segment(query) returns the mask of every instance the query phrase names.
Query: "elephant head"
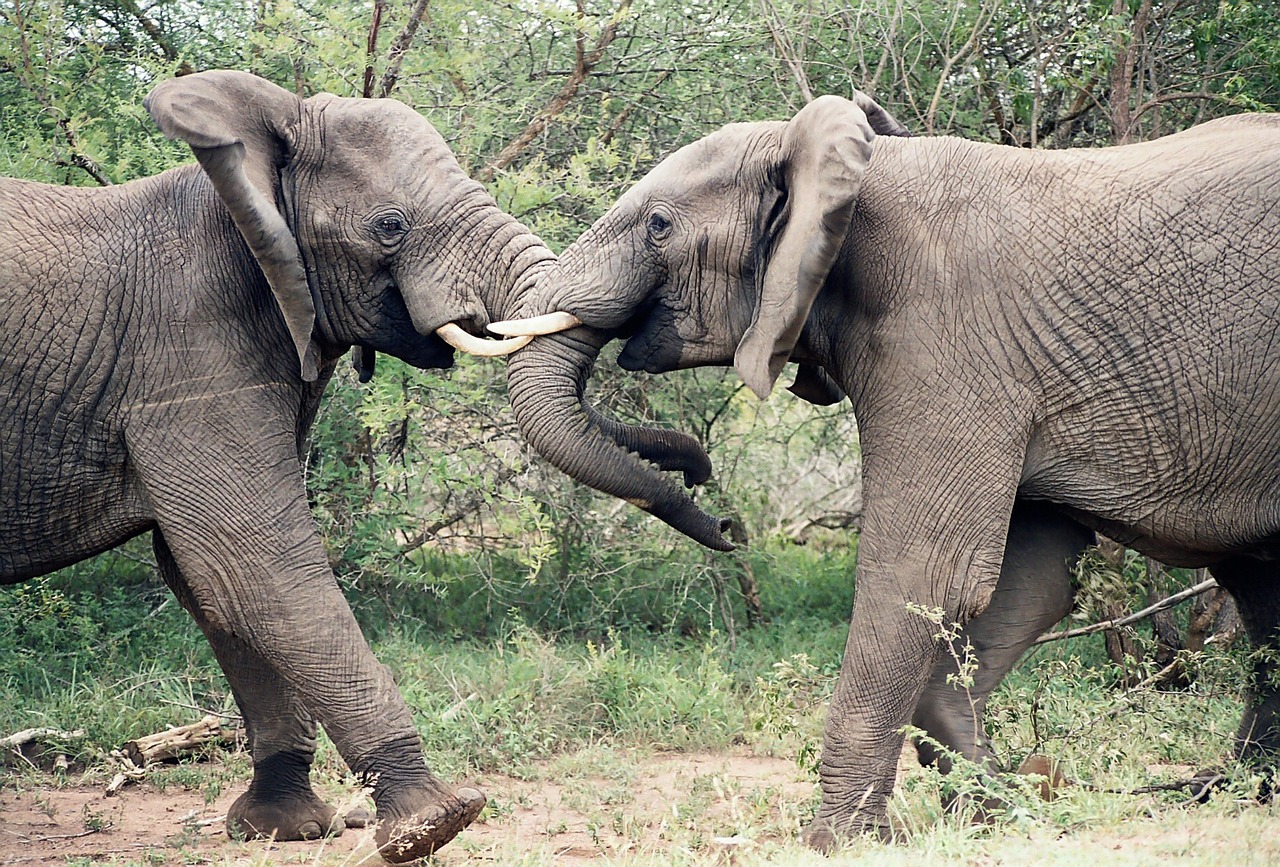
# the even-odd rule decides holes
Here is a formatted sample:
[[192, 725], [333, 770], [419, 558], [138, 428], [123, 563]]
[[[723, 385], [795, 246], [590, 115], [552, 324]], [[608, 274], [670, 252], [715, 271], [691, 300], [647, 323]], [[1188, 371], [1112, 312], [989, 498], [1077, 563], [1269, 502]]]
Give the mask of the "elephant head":
[[[650, 172], [559, 258], [520, 304], [521, 320], [494, 323], [490, 329], [505, 335], [542, 335], [513, 358], [509, 366], [510, 397], [524, 435], [544, 456], [574, 478], [639, 505], [703, 544], [720, 549], [731, 547], [719, 536], [720, 525], [700, 511], [678, 488], [651, 467], [621, 451], [580, 411], [582, 385], [602, 344], [614, 335], [629, 337], [618, 361], [623, 368], [654, 373], [695, 366], [733, 364], [746, 384], [761, 398], [767, 396], [798, 342], [812, 306], [845, 242], [876, 134], [906, 135], [905, 129], [870, 98], [857, 92], [852, 100], [829, 96], [814, 100], [788, 122], [732, 124], [674, 153]], [[832, 401], [831, 380], [815, 368], [805, 370], [801, 388], [806, 398]]]
[[372, 373], [373, 350], [390, 353], [420, 367], [449, 367], [453, 361], [450, 346], [478, 354], [504, 354], [528, 341], [494, 341], [478, 338], [491, 316], [532, 283], [537, 270], [555, 258], [539, 239], [501, 210], [480, 185], [467, 177], [442, 137], [421, 115], [398, 101], [341, 98], [324, 93], [305, 100], [248, 72], [212, 71], [161, 82], [144, 103], [165, 135], [189, 144], [265, 275], [287, 327], [304, 380], [315, 380], [320, 366], [355, 345], [363, 379]]

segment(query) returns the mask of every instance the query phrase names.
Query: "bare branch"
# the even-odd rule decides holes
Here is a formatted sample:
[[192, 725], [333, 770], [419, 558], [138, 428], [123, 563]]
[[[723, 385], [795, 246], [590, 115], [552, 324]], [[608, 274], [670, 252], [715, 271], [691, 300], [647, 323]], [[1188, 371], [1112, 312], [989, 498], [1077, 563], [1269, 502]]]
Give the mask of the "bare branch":
[[509, 466], [503, 466], [498, 473], [492, 485], [485, 489], [473, 490], [469, 496], [463, 498], [460, 504], [450, 513], [439, 518], [426, 526], [416, 535], [401, 545], [400, 554], [406, 554], [418, 549], [433, 539], [441, 531], [457, 523], [480, 509], [486, 502], [486, 494], [502, 485], [516, 475], [516, 469]]
[[389, 96], [397, 84], [403, 58], [412, 44], [417, 31], [425, 15], [430, 0], [415, 0], [409, 14], [408, 21], [393, 42], [388, 54], [387, 65], [378, 87], [379, 95], [384, 98]]
[[[944, 88], [955, 66], [979, 47], [981, 35], [990, 23], [998, 10], [998, 3], [990, 2], [979, 7], [972, 31], [966, 41], [951, 55], [945, 58], [938, 76], [938, 82], [925, 115], [926, 129], [932, 134], [935, 128], [936, 118]], [[960, 12], [964, 7], [960, 4], [956, 4], [949, 31], [953, 32], [957, 25]]]
[[50, 740], [65, 741], [81, 739], [85, 737], [85, 730], [81, 729], [66, 731], [45, 727], [39, 727], [19, 731], [7, 736], [0, 738], [0, 749], [12, 749], [39, 740]]
[[[535, 116], [518, 136], [505, 146], [500, 153], [476, 174], [477, 179], [483, 182], [491, 180], [496, 172], [506, 168], [562, 113], [577, 94], [583, 83], [592, 72], [616, 37], [618, 24], [630, 9], [632, 0], [620, 0], [619, 6], [607, 22], [595, 44], [589, 52], [585, 49], [585, 33], [579, 28], [575, 36], [576, 54], [575, 67], [562, 87]], [[582, 7], [579, 3], [579, 18], [583, 17]]]
[[810, 82], [803, 64], [803, 59], [797, 51], [786, 33], [786, 28], [771, 0], [760, 0], [760, 6], [775, 47], [794, 78], [805, 103], [811, 102], [814, 98]]
[[366, 51], [366, 65], [363, 78], [362, 97], [372, 98], [374, 90], [374, 62], [381, 25], [382, 17], [386, 7], [386, 0], [375, 0], [367, 38]]
[[1103, 621], [1089, 626], [1042, 635], [1033, 643], [1038, 644], [1069, 638], [1076, 637], [1119, 628], [1141, 620], [1154, 614], [1172, 607], [1187, 599], [1218, 587], [1217, 582], [1211, 578], [1145, 608], [1124, 617]]
[[[599, 144], [603, 146], [608, 144], [639, 105], [640, 101], [634, 101], [629, 104], [618, 114], [605, 132], [600, 136]], [[667, 69], [662, 71], [655, 82], [648, 90], [648, 95], [652, 95], [672, 74], [672, 70]]]
[[1193, 92], [1174, 92], [1160, 95], [1149, 100], [1133, 111], [1132, 119], [1135, 121], [1144, 114], [1170, 102], [1192, 100], [1217, 101], [1232, 105], [1234, 101], [1230, 96], [1204, 91], [1195, 91]]
[[[143, 11], [135, 0], [118, 0], [119, 8], [131, 15], [139, 24], [150, 40], [159, 48], [166, 59], [173, 61], [178, 59], [179, 53], [158, 23]], [[177, 71], [177, 75], [186, 75], [195, 71], [188, 62], [183, 61]]]

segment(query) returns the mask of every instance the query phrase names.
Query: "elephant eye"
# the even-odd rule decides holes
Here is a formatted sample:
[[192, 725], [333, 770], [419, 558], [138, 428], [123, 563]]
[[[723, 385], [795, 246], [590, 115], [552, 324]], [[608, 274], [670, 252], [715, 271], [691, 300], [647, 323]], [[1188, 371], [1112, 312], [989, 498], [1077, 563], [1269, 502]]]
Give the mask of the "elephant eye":
[[383, 241], [396, 241], [408, 230], [405, 220], [398, 214], [384, 214], [374, 219], [373, 228]]
[[655, 240], [662, 240], [668, 235], [672, 226], [671, 222], [661, 214], [655, 213], [650, 216], [647, 226], [649, 236]]

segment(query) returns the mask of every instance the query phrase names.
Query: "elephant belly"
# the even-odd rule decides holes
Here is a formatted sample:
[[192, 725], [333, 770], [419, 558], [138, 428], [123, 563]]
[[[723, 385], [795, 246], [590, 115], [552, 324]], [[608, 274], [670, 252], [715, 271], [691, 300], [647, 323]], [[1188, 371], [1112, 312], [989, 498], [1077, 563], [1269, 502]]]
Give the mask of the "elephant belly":
[[1265, 559], [1280, 559], [1280, 461], [1250, 460], [1249, 456], [1280, 455], [1280, 443], [1267, 450], [1255, 447], [1228, 454], [1208, 454], [1153, 448], [1143, 452], [1125, 446], [1123, 457], [1111, 448], [1124, 437], [1118, 433], [1101, 445], [1092, 440], [1083, 448], [1046, 453], [1043, 438], [1034, 443], [1018, 490], [1021, 497], [1055, 503], [1081, 524], [1171, 566], [1206, 567], [1228, 556], [1250, 556]]
[[120, 479], [88, 478], [77, 471], [71, 474], [71, 484], [61, 477], [57, 483], [20, 476], [12, 487], [6, 478], [3, 493], [5, 506], [0, 515], [0, 583], [11, 583], [51, 572], [110, 549], [152, 527], [141, 497], [128, 481]]
[[0, 583], [10, 583], [50, 572], [109, 549], [151, 527], [151, 522], [140, 487], [126, 464], [124, 443], [100, 430], [98, 436], [69, 436], [66, 428], [44, 422], [52, 413], [32, 423], [30, 408], [19, 408], [8, 416], [20, 421], [19, 411], [26, 409], [28, 422], [16, 421], [0, 439], [0, 572]]

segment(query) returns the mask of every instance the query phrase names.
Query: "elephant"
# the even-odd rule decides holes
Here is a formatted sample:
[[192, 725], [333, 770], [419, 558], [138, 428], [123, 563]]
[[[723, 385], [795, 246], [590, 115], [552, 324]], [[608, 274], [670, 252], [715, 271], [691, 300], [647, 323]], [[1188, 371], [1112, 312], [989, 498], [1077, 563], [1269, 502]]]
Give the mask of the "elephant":
[[[510, 401], [528, 442], [568, 475], [641, 506], [707, 546], [725, 550], [720, 527], [660, 471], [616, 448], [584, 415], [581, 390], [602, 344], [623, 337], [622, 368], [653, 373], [706, 365], [732, 365], [755, 395], [765, 399], [788, 361], [800, 366], [794, 391], [820, 403], [848, 398], [858, 424], [863, 458], [864, 510], [849, 638], [826, 722], [820, 765], [821, 806], [802, 834], [824, 851], [861, 832], [888, 834], [887, 808], [906, 725], [913, 722], [946, 748], [995, 769], [980, 717], [988, 696], [1039, 634], [1070, 611], [1072, 563], [1098, 532], [1170, 565], [1208, 568], [1234, 598], [1257, 653], [1234, 751], [1240, 759], [1265, 760], [1280, 747], [1280, 697], [1273, 671], [1280, 614], [1280, 220], [1280, 115], [1254, 114], [1217, 119], [1152, 142], [1097, 149], [1030, 150], [944, 137], [914, 137], [866, 94], [815, 98], [787, 121], [731, 124], [667, 156], [550, 265], [517, 306], [518, 317], [489, 326], [496, 334], [536, 336], [508, 362]], [[942, 614], [975, 649], [979, 667], [968, 696], [946, 683], [956, 665], [917, 605]], [[920, 758], [946, 765], [947, 754], [921, 744]]]
[[503, 312], [555, 257], [535, 235], [501, 210], [480, 184], [468, 178], [440, 134], [402, 102], [318, 95], [305, 99], [247, 72], [212, 71], [161, 82], [144, 100], [163, 134], [190, 145], [198, 163], [112, 187], [81, 190], [0, 178], [0, 417], [0, 583], [14, 583], [72, 564], [150, 530], [160, 573], [209, 640], [246, 723], [253, 762], [253, 779], [226, 816], [229, 832], [294, 841], [342, 831], [343, 821], [314, 791], [309, 780], [319, 722], [353, 771], [371, 782], [379, 825], [374, 838], [387, 861], [408, 861], [433, 852], [476, 818], [486, 801], [480, 790], [446, 785], [429, 770], [408, 708], [387, 669], [374, 658], [335, 580], [307, 503], [300, 457], [321, 396], [341, 357], [355, 346], [362, 377], [370, 376], [375, 352], [389, 353], [420, 368], [449, 368], [456, 348], [498, 355], [526, 342], [479, 338], [492, 312]]

